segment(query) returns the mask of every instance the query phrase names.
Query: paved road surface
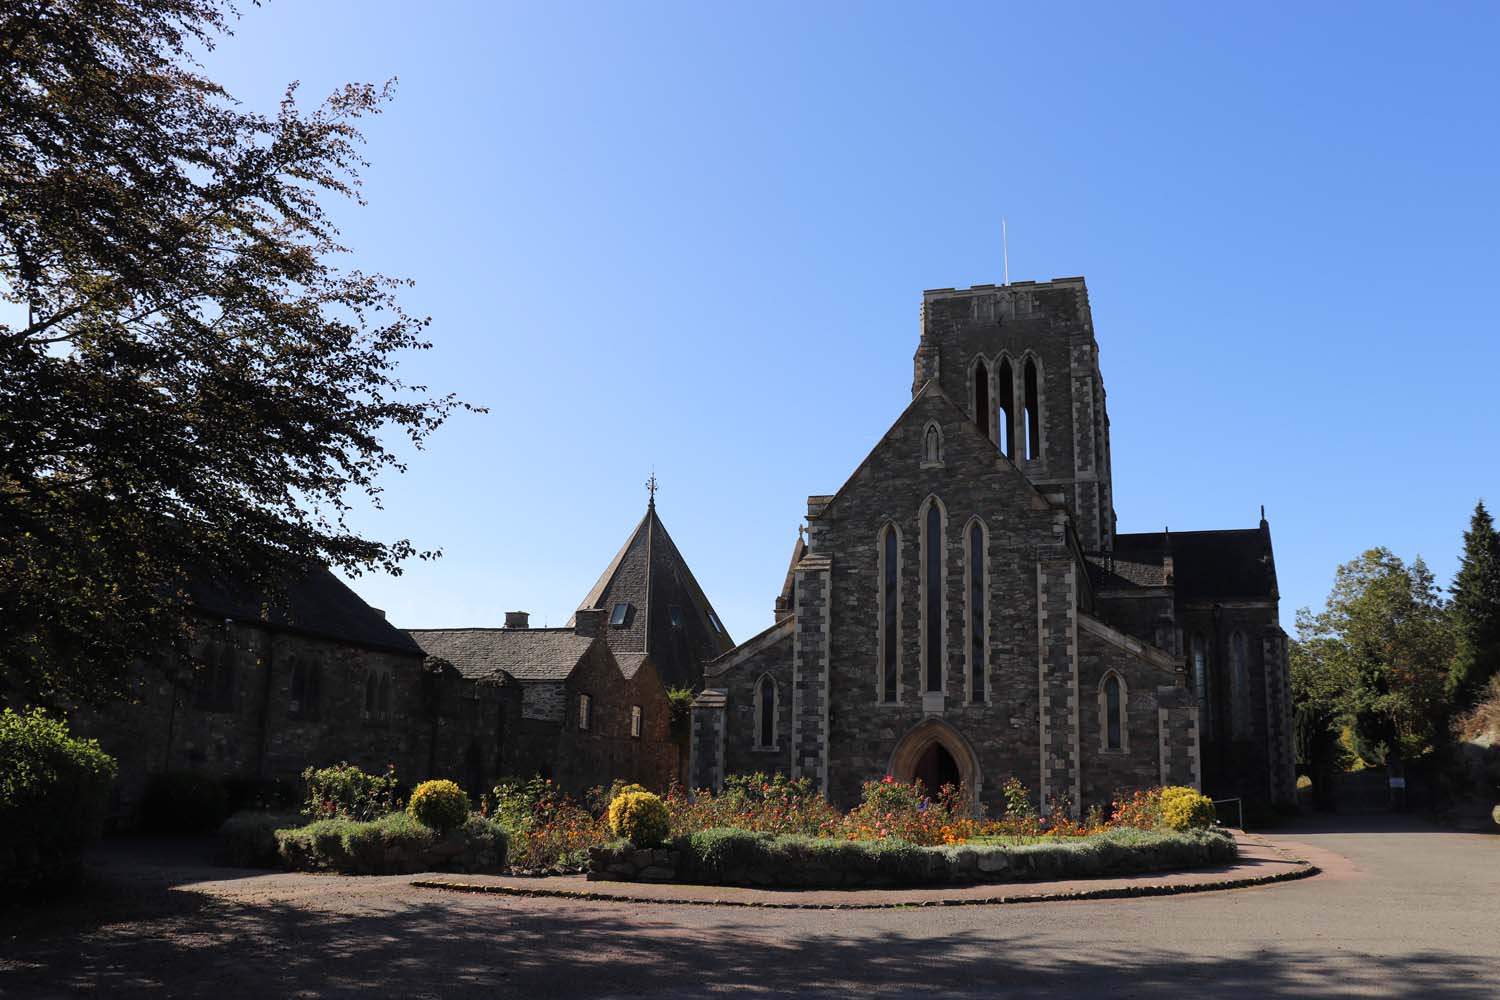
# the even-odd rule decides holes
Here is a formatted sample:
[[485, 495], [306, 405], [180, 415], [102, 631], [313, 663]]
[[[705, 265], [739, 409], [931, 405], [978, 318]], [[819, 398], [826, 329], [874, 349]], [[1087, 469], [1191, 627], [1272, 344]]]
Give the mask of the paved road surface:
[[1327, 871], [1317, 878], [1263, 888], [1154, 899], [875, 911], [769, 911], [470, 896], [411, 890], [402, 879], [343, 879], [284, 874], [247, 876], [219, 869], [111, 864], [104, 869], [109, 885], [92, 904], [58, 904], [18, 921], [15, 914], [0, 919], [0, 997], [69, 996], [317, 997], [688, 997], [730, 992], [746, 996], [1107, 997], [1500, 997], [1500, 836], [1440, 832], [1416, 820], [1380, 817], [1303, 823], [1276, 836], [1299, 847]]

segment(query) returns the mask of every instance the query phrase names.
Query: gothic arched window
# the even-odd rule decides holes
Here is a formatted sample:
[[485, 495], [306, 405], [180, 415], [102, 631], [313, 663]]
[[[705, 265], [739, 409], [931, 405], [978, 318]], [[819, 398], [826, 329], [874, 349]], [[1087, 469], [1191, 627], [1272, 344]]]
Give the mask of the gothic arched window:
[[757, 684], [756, 703], [756, 747], [761, 748], [774, 748], [776, 744], [776, 721], [777, 693], [775, 681], [770, 675], [764, 675]]
[[1193, 672], [1193, 682], [1199, 706], [1199, 723], [1200, 731], [1204, 739], [1211, 738], [1213, 730], [1212, 722], [1211, 675], [1208, 656], [1207, 644], [1202, 634], [1195, 634], [1192, 638], [1191, 649]]
[[968, 633], [969, 698], [973, 702], [983, 702], [987, 700], [985, 669], [987, 660], [986, 566], [987, 534], [983, 522], [976, 519], [970, 523], [968, 531], [967, 559], [968, 591]]
[[989, 379], [989, 367], [982, 358], [975, 363], [973, 373], [974, 419], [981, 432], [988, 436], [990, 432]]
[[943, 651], [944, 609], [943, 592], [944, 570], [944, 541], [943, 510], [935, 497], [927, 501], [923, 524], [923, 569], [922, 573], [923, 621], [923, 663], [924, 691], [935, 692], [943, 690]]
[[879, 701], [892, 704], [897, 700], [899, 687], [899, 642], [898, 625], [899, 603], [899, 534], [894, 524], [889, 524], [881, 531], [879, 558], [880, 569], [879, 582], [879, 648], [880, 654]]
[[999, 396], [997, 434], [1002, 453], [1008, 458], [1015, 459], [1015, 433], [1014, 429], [1015, 409], [1015, 383], [1013, 369], [1009, 358], [1001, 360], [998, 375], [998, 390]]
[[1040, 428], [1039, 381], [1035, 359], [1027, 357], [1024, 369], [1024, 399], [1026, 426], [1025, 430], [1027, 448], [1026, 457], [1028, 461], [1037, 459], [1041, 457]]
[[1230, 636], [1231, 690], [1231, 737], [1236, 740], [1248, 740], [1251, 736], [1251, 720], [1249, 682], [1248, 641], [1244, 632], [1237, 630]]

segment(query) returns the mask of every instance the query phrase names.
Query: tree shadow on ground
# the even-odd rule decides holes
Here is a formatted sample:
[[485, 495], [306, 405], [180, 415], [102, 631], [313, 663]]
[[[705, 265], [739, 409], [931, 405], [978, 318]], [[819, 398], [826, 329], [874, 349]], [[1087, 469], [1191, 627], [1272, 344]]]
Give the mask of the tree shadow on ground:
[[1499, 969], [1493, 961], [1429, 951], [1357, 956], [1332, 970], [1324, 954], [1261, 951], [1229, 958], [1196, 956], [1179, 950], [1098, 947], [1083, 923], [1069, 940], [1017, 929], [1073, 919], [1072, 904], [1023, 908], [967, 928], [943, 926], [952, 909], [855, 912], [753, 911], [521, 900], [424, 892], [367, 893], [353, 880], [330, 880], [329, 898], [309, 903], [242, 901], [187, 889], [169, 890], [129, 921], [90, 921], [61, 934], [56, 926], [22, 930], [0, 941], [0, 997], [131, 996], [141, 993], [234, 1000], [241, 997], [698, 996], [713, 992], [752, 992], [759, 995], [843, 996], [1048, 997], [1197, 995], [1296, 998], [1355, 994], [1491, 998]]

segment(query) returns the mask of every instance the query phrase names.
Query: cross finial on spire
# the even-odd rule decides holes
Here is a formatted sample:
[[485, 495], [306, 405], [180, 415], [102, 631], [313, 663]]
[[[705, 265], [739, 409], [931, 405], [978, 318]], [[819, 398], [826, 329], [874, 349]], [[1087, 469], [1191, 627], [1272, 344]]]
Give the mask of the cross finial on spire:
[[653, 469], [645, 485], [648, 490], [648, 506], [654, 508], [654, 499], [657, 489], [657, 481]]

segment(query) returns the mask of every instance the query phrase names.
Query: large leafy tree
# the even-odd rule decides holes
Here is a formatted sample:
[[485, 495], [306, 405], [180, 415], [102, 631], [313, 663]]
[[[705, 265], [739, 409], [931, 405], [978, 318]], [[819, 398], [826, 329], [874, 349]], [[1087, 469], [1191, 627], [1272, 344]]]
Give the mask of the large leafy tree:
[[400, 352], [426, 348], [425, 320], [407, 315], [396, 298], [403, 282], [348, 268], [327, 208], [330, 199], [359, 199], [360, 117], [377, 112], [390, 89], [351, 84], [310, 110], [298, 107], [293, 85], [274, 115], [243, 108], [203, 73], [190, 54], [208, 50], [238, 15], [216, 0], [7, 0], [0, 11], [0, 324], [0, 698], [52, 701], [109, 697], [131, 658], [161, 646], [185, 629], [181, 583], [205, 566], [274, 595], [281, 580], [318, 563], [393, 571], [418, 552], [410, 542], [363, 538], [345, 522], [352, 501], [380, 501], [379, 473], [403, 466], [381, 437], [394, 434], [417, 446], [462, 402], [401, 382], [394, 369]]
[[1481, 499], [1476, 505], [1464, 542], [1461, 564], [1451, 586], [1451, 604], [1458, 643], [1449, 678], [1449, 692], [1458, 707], [1470, 706], [1489, 679], [1500, 672], [1500, 538], [1490, 514]]
[[1430, 570], [1420, 558], [1409, 565], [1386, 549], [1376, 548], [1337, 569], [1334, 587], [1322, 612], [1298, 611], [1298, 639], [1292, 660], [1293, 697], [1310, 724], [1319, 718], [1350, 728], [1359, 756], [1373, 763], [1384, 763], [1390, 755], [1412, 754], [1439, 737], [1448, 710], [1443, 688], [1455, 644], [1450, 618]]

